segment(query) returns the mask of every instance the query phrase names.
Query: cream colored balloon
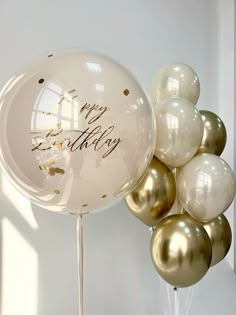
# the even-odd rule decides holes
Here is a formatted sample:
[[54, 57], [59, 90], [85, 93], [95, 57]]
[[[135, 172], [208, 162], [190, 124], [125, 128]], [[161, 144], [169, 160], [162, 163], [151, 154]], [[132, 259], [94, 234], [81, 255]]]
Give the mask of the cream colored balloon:
[[197, 151], [201, 143], [203, 134], [203, 124], [200, 113], [198, 111], [189, 101], [179, 98], [174, 98], [174, 97], [166, 100], [154, 107], [156, 122], [156, 139], [155, 156], [165, 164], [171, 167], [178, 167], [183, 165], [193, 157]]
[[1, 108], [0, 115], [0, 156], [1, 164], [12, 182], [33, 202], [49, 210], [76, 213], [83, 213], [107, 206], [118, 200], [126, 193], [130, 191], [144, 173], [152, 158], [155, 140], [155, 125], [153, 112], [145, 93], [133, 77], [124, 67], [108, 58], [96, 53], [86, 51], [75, 50], [55, 53], [43, 56], [24, 68], [9, 80], [1, 92], [0, 99]]
[[234, 198], [236, 186], [234, 173], [228, 164], [218, 156], [210, 154], [198, 154], [182, 168], [177, 180], [177, 191], [178, 197], [184, 208], [192, 216], [200, 221], [208, 221], [213, 219], [225, 211], [230, 205]]
[[164, 66], [157, 74], [153, 81], [152, 85], [152, 89], [151, 96], [154, 104], [159, 103], [164, 100], [170, 97], [175, 96], [183, 98], [189, 101], [194, 105], [197, 103], [200, 93], [200, 85], [199, 80], [197, 75], [193, 69], [187, 65], [179, 63], [175, 63], [177, 64], [172, 64]]
[[183, 98], [189, 101], [196, 106], [200, 93], [200, 85], [199, 80], [197, 75], [193, 69], [187, 65], [179, 63], [167, 65], [162, 68], [157, 74], [153, 81], [152, 85], [152, 89], [151, 96], [155, 105], [166, 99], [170, 97], [175, 96]]

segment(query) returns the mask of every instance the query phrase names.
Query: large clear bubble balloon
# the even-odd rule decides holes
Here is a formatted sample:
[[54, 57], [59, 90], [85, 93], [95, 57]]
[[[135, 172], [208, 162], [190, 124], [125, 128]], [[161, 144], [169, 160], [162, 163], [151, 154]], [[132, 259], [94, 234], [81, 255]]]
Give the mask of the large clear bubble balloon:
[[216, 155], [208, 154], [199, 154], [186, 164], [181, 170], [177, 180], [177, 191], [179, 200], [188, 213], [200, 221], [208, 221], [214, 219], [225, 211], [230, 205], [234, 198], [236, 186], [235, 176], [229, 165], [222, 159]]
[[152, 96], [153, 102], [157, 104], [170, 97], [174, 96], [183, 98], [189, 101], [194, 105], [197, 103], [200, 93], [200, 85], [199, 80], [197, 75], [193, 69], [187, 65], [179, 63], [174, 64], [166, 65], [159, 71], [154, 79], [152, 86]]
[[0, 115], [0, 129], [1, 163], [10, 180], [28, 197], [37, 204], [50, 210], [74, 213], [85, 213], [104, 206], [117, 200], [132, 189], [136, 183], [143, 175], [152, 158], [155, 139], [155, 124], [152, 109], [144, 91], [129, 72], [123, 67], [110, 59], [95, 53], [74, 50], [69, 52], [58, 52], [45, 56], [24, 68], [10, 79], [1, 92], [0, 99], [1, 108]]

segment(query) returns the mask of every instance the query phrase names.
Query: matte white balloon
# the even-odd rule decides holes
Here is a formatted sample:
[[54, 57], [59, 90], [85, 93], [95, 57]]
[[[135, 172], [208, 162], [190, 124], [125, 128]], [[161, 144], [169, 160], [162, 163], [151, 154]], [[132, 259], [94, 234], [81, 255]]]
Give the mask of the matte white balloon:
[[178, 197], [184, 208], [187, 212], [200, 221], [209, 221], [221, 214], [229, 207], [234, 198], [236, 186], [234, 173], [228, 164], [218, 156], [209, 154], [198, 154], [182, 168], [177, 180], [177, 189]]
[[74, 50], [69, 52], [55, 52], [36, 61], [11, 78], [2, 90], [0, 98], [1, 109], [0, 114], [0, 155], [1, 163], [8, 176], [27, 197], [37, 204], [50, 210], [74, 213], [88, 212], [114, 202], [120, 198], [133, 187], [143, 174], [152, 159], [155, 140], [155, 125], [153, 112], [146, 95], [131, 74], [123, 67], [110, 59], [95, 53]]
[[198, 77], [194, 70], [189, 66], [184, 64], [176, 63], [177, 64], [172, 64], [164, 66], [157, 74], [153, 82], [152, 87], [152, 99], [154, 103], [159, 103], [164, 100], [170, 97], [175, 96], [183, 98], [190, 101], [192, 104], [196, 104], [198, 100], [200, 93], [200, 85]]
[[189, 101], [179, 98], [170, 98], [154, 107], [157, 128], [156, 135], [156, 139], [155, 156], [165, 164], [172, 167], [178, 167], [183, 165], [191, 159], [197, 151], [201, 143], [203, 134], [203, 124], [200, 113], [198, 111]]

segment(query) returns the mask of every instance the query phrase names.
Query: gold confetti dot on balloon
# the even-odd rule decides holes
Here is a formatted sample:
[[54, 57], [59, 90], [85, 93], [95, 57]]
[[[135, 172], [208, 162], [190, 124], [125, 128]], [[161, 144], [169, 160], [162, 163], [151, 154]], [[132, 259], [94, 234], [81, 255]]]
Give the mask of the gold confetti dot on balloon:
[[50, 176], [54, 176], [55, 174], [54, 168], [52, 166], [50, 169], [49, 167], [48, 173]]
[[44, 80], [42, 77], [41, 79], [39, 79], [38, 83], [41, 84], [45, 81]]
[[107, 196], [105, 193], [102, 197], [102, 198], [106, 198]]
[[40, 170], [44, 170], [48, 168], [52, 165], [56, 163], [56, 161], [52, 159], [50, 159], [48, 160], [43, 163], [39, 164], [39, 166]]
[[50, 167], [48, 171], [48, 173], [50, 176], [54, 176], [55, 174], [59, 174], [64, 175], [65, 171], [63, 169], [56, 167], [57, 168], [51, 167]]
[[87, 204], [83, 204], [82, 207], [87, 207], [89, 205]]
[[128, 89], [125, 89], [123, 92], [125, 96], [128, 96], [129, 94], [130, 93]]
[[49, 54], [48, 57], [52, 57], [53, 55], [54, 54]]
[[54, 189], [55, 194], [60, 194], [60, 191], [56, 189], [55, 191]]

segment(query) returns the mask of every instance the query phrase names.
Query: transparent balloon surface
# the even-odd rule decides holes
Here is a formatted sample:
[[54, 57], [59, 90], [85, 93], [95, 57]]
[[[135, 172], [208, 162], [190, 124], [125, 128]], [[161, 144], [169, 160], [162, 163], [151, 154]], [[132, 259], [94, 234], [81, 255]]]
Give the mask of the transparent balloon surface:
[[98, 208], [102, 208], [118, 199], [131, 190], [144, 173], [152, 158], [155, 140], [155, 125], [154, 116], [146, 94], [134, 78], [125, 68], [108, 58], [95, 53], [76, 50], [64, 52], [58, 52], [44, 56], [24, 68], [7, 82], [0, 95], [0, 154], [1, 164], [11, 181], [28, 197], [35, 203], [50, 210], [74, 213], [89, 212]]

